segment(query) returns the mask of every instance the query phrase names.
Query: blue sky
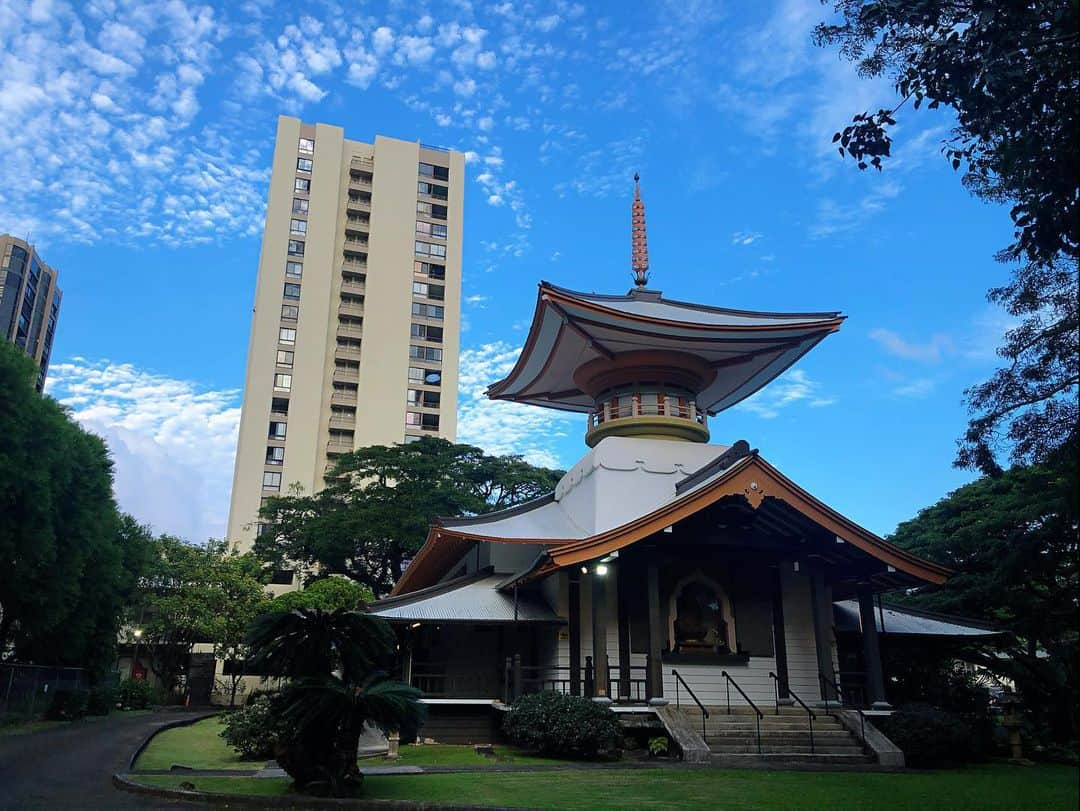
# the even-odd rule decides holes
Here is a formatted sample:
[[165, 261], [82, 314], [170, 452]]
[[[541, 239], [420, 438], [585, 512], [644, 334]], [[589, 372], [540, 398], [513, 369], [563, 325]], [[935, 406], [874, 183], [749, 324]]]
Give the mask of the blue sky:
[[971, 199], [938, 152], [950, 120], [937, 112], [903, 117], [893, 157], [883, 173], [861, 173], [837, 155], [830, 136], [855, 113], [894, 101], [887, 83], [862, 80], [835, 53], [812, 46], [811, 28], [827, 12], [814, 0], [752, 3], [644, 0], [638, 3], [502, 2], [277, 3], [255, 0], [212, 6], [186, 0], [64, 2], [0, 0], [1, 229], [32, 237], [48, 262], [60, 268], [64, 296], [49, 389], [113, 448], [120, 505], [157, 528], [198, 540], [223, 533], [275, 119], [280, 112], [343, 126], [349, 138], [368, 141], [377, 133], [454, 147], [467, 152], [460, 439], [548, 464], [570, 465], [582, 454], [583, 417], [486, 401], [479, 393], [509, 367], [525, 335], [540, 278], [576, 289], [623, 293], [629, 286], [629, 217], [633, 173], [640, 170], [647, 211], [653, 283], [670, 297], [750, 310], [843, 310], [849, 317], [843, 328], [755, 398], [711, 420], [714, 442], [745, 438], [791, 477], [852, 518], [882, 534], [971, 477], [951, 467], [955, 440], [966, 423], [961, 391], [990, 374], [1006, 318], [983, 298], [1008, 272], [991, 255], [1011, 238], [1007, 211]]

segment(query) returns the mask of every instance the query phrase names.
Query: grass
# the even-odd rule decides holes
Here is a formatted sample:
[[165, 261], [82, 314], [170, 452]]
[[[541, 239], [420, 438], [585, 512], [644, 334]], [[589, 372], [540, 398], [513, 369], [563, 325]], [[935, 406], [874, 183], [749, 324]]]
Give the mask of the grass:
[[435, 744], [401, 746], [399, 751], [400, 757], [393, 761], [381, 757], [367, 758], [360, 761], [360, 766], [373, 766], [396, 765], [430, 767], [489, 767], [495, 765], [555, 765], [567, 763], [567, 761], [533, 755], [510, 746], [496, 745], [494, 757], [478, 755], [472, 746]]
[[149, 745], [136, 761], [136, 770], [151, 770], [168, 769], [175, 764], [197, 769], [232, 770], [246, 770], [262, 768], [266, 759], [245, 760], [219, 736], [224, 724], [218, 715], [189, 725], [166, 730], [155, 736]]
[[[1044, 765], [1033, 767], [996, 764], [933, 772], [874, 773], [798, 772], [698, 769], [572, 770], [558, 772], [406, 775], [366, 778], [363, 797], [564, 809], [611, 809], [634, 808], [663, 809], [864, 809], [1007, 809], [1036, 808], [1045, 811], [1078, 807], [1077, 772], [1073, 767]], [[200, 791], [277, 795], [291, 792], [287, 778], [186, 777], [182, 775], [142, 776], [139, 781], [159, 786], [175, 786], [190, 780]]]

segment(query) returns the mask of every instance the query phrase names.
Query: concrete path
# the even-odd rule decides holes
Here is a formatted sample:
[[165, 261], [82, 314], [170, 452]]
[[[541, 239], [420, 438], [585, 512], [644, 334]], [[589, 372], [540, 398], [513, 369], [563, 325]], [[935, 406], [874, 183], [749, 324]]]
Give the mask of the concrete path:
[[0, 736], [0, 810], [99, 809], [130, 808], [196, 808], [198, 804], [155, 800], [116, 790], [111, 783], [113, 773], [127, 771], [129, 759], [147, 735], [160, 726], [184, 718], [184, 713], [174, 711], [129, 717], [116, 716], [30, 734]]

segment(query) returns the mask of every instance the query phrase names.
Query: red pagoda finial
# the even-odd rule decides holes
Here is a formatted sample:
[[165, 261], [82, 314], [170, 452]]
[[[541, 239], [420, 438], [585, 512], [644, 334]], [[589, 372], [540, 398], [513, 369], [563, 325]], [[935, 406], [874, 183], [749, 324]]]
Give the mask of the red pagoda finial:
[[632, 253], [631, 260], [635, 287], [644, 288], [648, 282], [649, 263], [646, 231], [644, 202], [640, 199], [639, 174], [635, 173], [634, 177], [635, 183], [634, 201], [632, 205]]

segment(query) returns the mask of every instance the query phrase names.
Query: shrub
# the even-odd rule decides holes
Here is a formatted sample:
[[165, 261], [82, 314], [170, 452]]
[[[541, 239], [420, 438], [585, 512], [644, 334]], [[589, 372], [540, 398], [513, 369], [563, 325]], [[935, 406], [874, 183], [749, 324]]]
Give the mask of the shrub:
[[274, 756], [276, 747], [282, 736], [282, 726], [275, 713], [272, 698], [263, 695], [250, 702], [242, 709], [234, 711], [225, 716], [224, 727], [220, 734], [223, 739], [246, 759], [269, 758]]
[[99, 685], [90, 691], [88, 695], [86, 710], [86, 714], [97, 716], [108, 715], [115, 707], [118, 700], [118, 689], [110, 685]]
[[88, 691], [80, 689], [59, 688], [53, 692], [52, 699], [46, 714], [46, 719], [53, 720], [73, 721], [83, 718], [87, 713]]
[[514, 703], [504, 722], [504, 730], [516, 745], [541, 754], [589, 759], [594, 759], [602, 753], [616, 753], [622, 732], [615, 714], [609, 709], [589, 699], [552, 692], [545, 692], [522, 697]]
[[970, 725], [954, 714], [924, 704], [910, 704], [899, 707], [891, 716], [875, 721], [883, 733], [903, 751], [908, 766], [930, 768], [980, 759], [982, 748]]
[[669, 752], [670, 742], [666, 736], [657, 736], [649, 739], [648, 744], [648, 749], [651, 756], [655, 757], [666, 756]]
[[127, 679], [121, 682], [119, 690], [119, 700], [124, 708], [137, 709], [144, 709], [151, 704], [154, 694], [154, 687], [146, 680]]

